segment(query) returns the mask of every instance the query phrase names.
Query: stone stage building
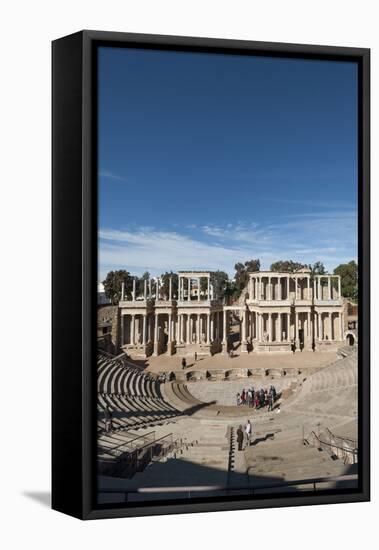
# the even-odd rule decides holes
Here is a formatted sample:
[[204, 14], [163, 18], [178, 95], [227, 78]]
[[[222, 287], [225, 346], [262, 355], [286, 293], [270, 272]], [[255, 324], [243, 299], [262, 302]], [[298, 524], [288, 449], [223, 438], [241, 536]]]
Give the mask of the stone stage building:
[[228, 306], [219, 298], [212, 272], [202, 271], [178, 271], [178, 293], [172, 293], [172, 280], [170, 280], [168, 296], [162, 297], [158, 281], [154, 283], [145, 281], [142, 295], [136, 296], [136, 283], [134, 279], [131, 299], [126, 299], [123, 288], [119, 305], [120, 323], [120, 348], [128, 354], [144, 357], [163, 354], [193, 355], [196, 351], [199, 355], [211, 355], [219, 352], [226, 353], [237, 347], [240, 353], [277, 351], [286, 352], [306, 350], [333, 351], [344, 341], [344, 311], [340, 277], [335, 275], [318, 275], [311, 279], [311, 270], [304, 269], [294, 273], [284, 273], [265, 271], [250, 273], [248, 284], [238, 301]]

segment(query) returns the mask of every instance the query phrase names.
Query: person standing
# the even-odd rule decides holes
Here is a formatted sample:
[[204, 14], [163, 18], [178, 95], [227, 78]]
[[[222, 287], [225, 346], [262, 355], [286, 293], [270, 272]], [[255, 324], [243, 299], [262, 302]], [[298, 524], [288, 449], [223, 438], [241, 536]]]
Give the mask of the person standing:
[[183, 357], [181, 364], [182, 366], [183, 371], [186, 367], [186, 359]]
[[250, 446], [251, 442], [252, 428], [250, 420], [247, 420], [247, 422], [245, 426], [245, 430], [246, 444], [247, 447]]
[[238, 451], [242, 451], [244, 449], [242, 448], [244, 436], [242, 428], [242, 426], [241, 424], [237, 430], [237, 435]]
[[240, 404], [240, 393], [237, 393], [236, 398], [236, 403], [238, 407]]

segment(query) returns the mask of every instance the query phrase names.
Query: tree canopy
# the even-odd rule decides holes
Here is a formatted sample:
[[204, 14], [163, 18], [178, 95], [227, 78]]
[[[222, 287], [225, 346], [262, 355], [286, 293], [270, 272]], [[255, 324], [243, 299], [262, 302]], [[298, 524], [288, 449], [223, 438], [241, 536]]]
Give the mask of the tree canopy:
[[235, 275], [234, 288], [232, 292], [233, 294], [239, 296], [243, 290], [247, 285], [249, 278], [249, 272], [256, 272], [260, 270], [260, 259], [253, 259], [245, 262], [246, 263], [239, 262], [235, 264]]
[[270, 265], [270, 271], [283, 272], [289, 272], [293, 273], [301, 269], [307, 268], [311, 270], [311, 276], [325, 274], [325, 269], [324, 264], [320, 261], [315, 262], [313, 265], [309, 264], [305, 264], [291, 260], [280, 260]]
[[353, 260], [347, 263], [338, 265], [334, 270], [334, 274], [341, 276], [341, 290], [342, 296], [356, 300], [358, 297], [358, 264]]
[[160, 294], [163, 298], [163, 296], [168, 299], [169, 297], [169, 284], [170, 277], [172, 280], [172, 300], [174, 297], [178, 297], [178, 275], [172, 271], [168, 272], [166, 272], [161, 275]]
[[122, 282], [126, 283], [125, 284], [125, 294], [126, 296], [131, 294], [133, 285], [133, 278], [128, 271], [124, 270], [117, 270], [108, 272], [106, 278], [102, 282], [104, 286], [105, 296], [110, 300], [113, 305], [117, 304], [121, 298], [121, 294]]

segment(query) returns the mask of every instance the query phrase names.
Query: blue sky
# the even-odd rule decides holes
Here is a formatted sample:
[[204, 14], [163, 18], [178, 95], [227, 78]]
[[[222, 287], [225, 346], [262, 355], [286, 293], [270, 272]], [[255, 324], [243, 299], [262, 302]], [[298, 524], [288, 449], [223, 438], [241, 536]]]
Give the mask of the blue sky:
[[153, 276], [167, 270], [193, 269], [222, 269], [233, 275], [235, 262], [260, 257], [262, 268], [268, 268], [273, 261], [287, 258], [311, 264], [321, 259], [328, 270], [357, 256], [357, 68], [354, 63], [123, 49], [102, 47], [99, 52], [99, 276], [101, 281], [109, 270], [124, 268], [137, 275], [148, 269]]

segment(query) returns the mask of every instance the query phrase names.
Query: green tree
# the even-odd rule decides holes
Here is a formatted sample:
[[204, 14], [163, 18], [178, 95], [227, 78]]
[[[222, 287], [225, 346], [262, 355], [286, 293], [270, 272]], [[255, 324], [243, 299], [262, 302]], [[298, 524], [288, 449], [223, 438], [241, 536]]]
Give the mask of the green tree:
[[324, 265], [321, 261], [317, 261], [317, 262], [312, 265], [314, 266], [310, 266], [311, 270], [312, 277], [316, 275], [322, 275], [326, 273], [326, 271]]
[[104, 290], [107, 298], [111, 301], [112, 304], [118, 304], [121, 298], [121, 294], [122, 282], [126, 283], [125, 284], [125, 296], [130, 296], [131, 294], [133, 283], [133, 279], [128, 271], [124, 270], [119, 270], [115, 271], [111, 271], [107, 273], [106, 278], [102, 282], [104, 286]]
[[249, 277], [249, 272], [256, 272], [260, 270], [260, 259], [253, 259], [245, 262], [246, 263], [239, 262], [235, 264], [235, 275], [233, 288], [232, 293], [235, 296], [239, 296], [248, 283]]
[[348, 263], [338, 265], [334, 270], [334, 274], [341, 276], [341, 290], [342, 296], [356, 300], [358, 296], [358, 264], [353, 260]]
[[164, 296], [167, 300], [169, 297], [169, 283], [170, 277], [172, 280], [172, 300], [174, 297], [178, 298], [178, 275], [171, 271], [170, 272], [166, 272], [161, 275], [160, 280], [161, 278], [160, 289], [160, 297]]
[[146, 270], [138, 280], [136, 286], [137, 290], [137, 294], [142, 295], [144, 294], [145, 281], [149, 282], [150, 278], [150, 273], [147, 271]]
[[311, 266], [306, 264], [299, 263], [292, 260], [281, 260], [271, 264], [270, 269], [271, 271], [280, 272], [295, 272], [299, 270], [300, 269], [307, 268], [311, 268]]

